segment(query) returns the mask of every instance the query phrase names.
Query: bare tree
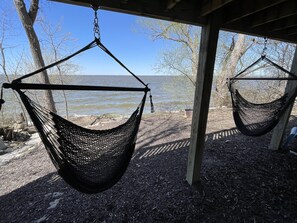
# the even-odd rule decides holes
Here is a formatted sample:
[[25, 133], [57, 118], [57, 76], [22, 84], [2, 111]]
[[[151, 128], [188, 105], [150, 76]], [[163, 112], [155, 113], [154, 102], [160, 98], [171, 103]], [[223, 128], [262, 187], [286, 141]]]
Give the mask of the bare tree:
[[[45, 66], [45, 65], [41, 51], [40, 44], [36, 33], [34, 27], [34, 23], [36, 19], [39, 7], [39, 0], [31, 0], [29, 9], [27, 10], [24, 0], [14, 0], [15, 7], [18, 13], [19, 17], [26, 32], [29, 41], [31, 53], [35, 64], [36, 68], [40, 68]], [[56, 112], [56, 110], [52, 94], [52, 92], [48, 90], [45, 93], [44, 98], [45, 104], [50, 111]], [[44, 83], [50, 83], [48, 75], [46, 71], [44, 71], [40, 73], [41, 82]]]
[[162, 52], [161, 57], [159, 64], [157, 64], [156, 69], [163, 72], [170, 73], [175, 75], [178, 74], [184, 76], [195, 86], [197, 69], [198, 63], [198, 52], [200, 33], [200, 28], [193, 26], [179, 23], [169, 22], [158, 20], [154, 20], [144, 19], [139, 22], [145, 29], [149, 30], [149, 34], [153, 40], [165, 40], [175, 44]]
[[214, 94], [215, 104], [220, 107], [225, 106], [229, 106], [230, 104], [229, 94], [228, 89], [226, 83], [226, 79], [231, 77], [235, 74], [238, 64], [243, 56], [251, 47], [254, 43], [254, 39], [249, 39], [246, 35], [242, 34], [235, 34], [237, 35], [233, 35], [231, 41], [230, 45], [227, 50], [226, 48], [225, 54], [225, 58], [224, 56], [221, 61], [221, 65], [218, 72], [215, 84], [215, 90]]
[[[141, 20], [141, 25], [149, 31], [149, 34], [153, 40], [159, 40], [157, 39], [167, 40], [175, 44], [174, 46], [162, 52], [160, 61], [157, 67], [159, 71], [167, 72], [173, 74], [179, 74], [187, 78], [191, 82], [194, 88], [196, 81], [198, 63], [199, 51], [200, 30], [198, 27], [184, 24], [154, 20]], [[221, 43], [222, 47], [218, 52], [224, 56], [218, 57], [220, 66], [218, 66], [215, 86], [216, 88], [215, 101], [218, 106], [228, 105], [228, 97], [229, 99], [228, 90], [226, 84], [226, 78], [234, 74], [238, 64], [243, 56], [250, 48], [253, 44], [252, 38], [246, 38], [246, 36], [242, 34], [229, 34], [227, 35], [228, 41]]]
[[[43, 45], [45, 45], [45, 59], [51, 63], [59, 60], [64, 57], [61, 55], [64, 50], [67, 54], [69, 50], [65, 50], [65, 45], [71, 41], [75, 40], [71, 38], [69, 33], [61, 35], [61, 26], [58, 24], [57, 26], [53, 27], [48, 23], [46, 23], [42, 18], [40, 22], [43, 31], [46, 35], [46, 40], [43, 40]], [[77, 66], [77, 65], [68, 61], [61, 64], [56, 65], [55, 69], [50, 69], [54, 71], [52, 73], [56, 78], [52, 81], [56, 82], [56, 81], [60, 83], [60, 84], [64, 84], [65, 80], [65, 75], [69, 74], [73, 74], [76, 72]], [[68, 105], [67, 96], [64, 90], [62, 92], [64, 98], [66, 118], [68, 119], [69, 114], [68, 109]], [[59, 80], [54, 80], [57, 79]]]
[[[258, 81], [255, 85], [255, 87], [247, 89], [246, 91], [249, 91], [250, 96], [253, 100], [253, 102], [259, 103], [263, 103], [271, 101], [276, 99], [284, 95], [286, 85], [288, 81], [282, 80], [272, 80], [268, 81]], [[290, 70], [295, 49], [295, 44], [286, 43], [274, 40], [268, 40], [266, 56], [280, 66], [286, 69], [286, 70]], [[288, 74], [277, 68], [268, 64], [264, 66], [260, 67], [262, 74], [268, 77], [280, 78], [289, 76]]]
[[[154, 40], [163, 40], [172, 43], [169, 48], [162, 51], [158, 65], [156, 66], [158, 71], [183, 76], [195, 87], [199, 53], [199, 47], [200, 29], [194, 26], [171, 22], [166, 22], [158, 20], [146, 19], [141, 19], [140, 24], [148, 31], [148, 35]], [[264, 41], [259, 38], [252, 37], [241, 34], [237, 34], [224, 32], [220, 36], [215, 75], [213, 96], [214, 105], [219, 107], [231, 105], [226, 79], [233, 76], [240, 70], [246, 67], [260, 57], [263, 50]], [[256, 82], [244, 90], [249, 95], [262, 101], [274, 99], [283, 93], [285, 81], [267, 82]], [[267, 53], [269, 57], [280, 65], [288, 69], [291, 63], [292, 57], [294, 50], [292, 45], [275, 41], [269, 41]], [[268, 64], [258, 64], [260, 65], [249, 70], [245, 75], [251, 74], [261, 70], [262, 74], [268, 73], [280, 78], [283, 74], [272, 67]], [[178, 84], [182, 84], [181, 79], [177, 79], [179, 83], [172, 85], [175, 91]], [[189, 86], [184, 85], [186, 89]]]
[[[0, 66], [7, 81], [10, 82], [11, 82], [10, 77], [9, 79], [10, 75], [8, 74], [6, 62], [5, 49], [3, 46], [3, 38], [1, 38], [0, 43], [0, 52], [1, 56], [0, 61], [1, 61]], [[16, 92], [13, 91], [14, 94], [16, 99], [17, 99], [18, 103], [21, 107], [23, 114], [22, 112], [26, 124], [28, 123], [27, 120], [26, 113], [25, 109], [17, 95]], [[18, 66], [17, 65], [15, 74], [16, 73], [18, 69], [17, 70]]]
[[[4, 9], [2, 15], [1, 13], [0, 34], [0, 67], [1, 69], [0, 74], [4, 75], [7, 82], [11, 82], [11, 75], [15, 75], [17, 74], [20, 67], [20, 62], [22, 58], [22, 56], [18, 59], [14, 58], [16, 62], [12, 67], [10, 63], [8, 66], [6, 52], [9, 47], [10, 46], [5, 46], [5, 43], [8, 37], [10, 37], [9, 34], [9, 26], [7, 18], [9, 13], [7, 13]], [[26, 125], [28, 123], [27, 120], [26, 113], [25, 109], [17, 95], [17, 93], [13, 91], [15, 97], [22, 110], [22, 116], [24, 117]], [[7, 120], [5, 121], [11, 125], [10, 121], [16, 121], [14, 120], [9, 120], [14, 117], [11, 111], [9, 117], [6, 116], [2, 118]], [[1, 110], [2, 114], [3, 117], [3, 111], [3, 110]]]

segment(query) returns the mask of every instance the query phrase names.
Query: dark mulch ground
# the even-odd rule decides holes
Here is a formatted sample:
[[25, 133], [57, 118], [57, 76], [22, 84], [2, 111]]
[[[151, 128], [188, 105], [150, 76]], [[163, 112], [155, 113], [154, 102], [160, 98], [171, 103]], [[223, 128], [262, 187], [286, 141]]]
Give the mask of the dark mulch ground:
[[[124, 177], [111, 189], [96, 195], [88, 195], [82, 194], [69, 187], [56, 175], [43, 150], [37, 150], [26, 157], [9, 163], [7, 167], [1, 167], [0, 181], [5, 180], [6, 189], [2, 187], [0, 202], [0, 222], [7, 222], [112, 222], [297, 222], [297, 156], [288, 153], [284, 153], [268, 150], [270, 135], [254, 138], [243, 136], [233, 128], [213, 132], [208, 134], [205, 149], [201, 184], [195, 187], [189, 186], [185, 179], [189, 141], [188, 137], [180, 138], [180, 130], [189, 131], [189, 121], [184, 121], [181, 125], [181, 119], [159, 119], [159, 126], [163, 126], [168, 122], [176, 128], [163, 132], [158, 130], [152, 118], [146, 118], [144, 125], [152, 126], [146, 132], [155, 131], [155, 137], [143, 139], [140, 132], [140, 144], [146, 146], [138, 149]], [[14, 189], [11, 184], [20, 184], [19, 180], [24, 184]], [[166, 137], [169, 141], [160, 143], [161, 136]], [[217, 119], [213, 129], [220, 125]], [[292, 148], [297, 145], [293, 143]], [[20, 170], [16, 171], [18, 165]]]

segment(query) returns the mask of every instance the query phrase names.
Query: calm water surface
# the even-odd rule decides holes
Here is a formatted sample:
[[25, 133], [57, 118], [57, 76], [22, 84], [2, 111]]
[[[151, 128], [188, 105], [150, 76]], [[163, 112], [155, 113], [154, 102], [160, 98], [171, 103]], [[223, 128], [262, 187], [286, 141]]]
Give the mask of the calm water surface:
[[[91, 115], [116, 114], [129, 115], [135, 110], [141, 101], [143, 94], [142, 92], [114, 92], [110, 91], [106, 92], [94, 91], [64, 91], [67, 97], [69, 114], [72, 115]], [[146, 83], [148, 83], [152, 91], [154, 105], [156, 111], [172, 111], [181, 110], [187, 107], [192, 107], [192, 92], [188, 93], [193, 87], [185, 80], [182, 81], [176, 77], [168, 76], [142, 76], [141, 79]], [[94, 85], [99, 86], [110, 86], [133, 87], [143, 87], [140, 83], [131, 76], [112, 76], [77, 75], [73, 76], [66, 76], [65, 79], [66, 84]], [[4, 95], [6, 102], [4, 105], [3, 113], [10, 114], [20, 112], [20, 106], [16, 103], [12, 95], [12, 90], [5, 90]], [[54, 91], [54, 97], [58, 114], [65, 115], [65, 103], [62, 91]], [[144, 113], [150, 113], [150, 108], [149, 97], [148, 96]], [[32, 96], [32, 99], [37, 100], [42, 100], [42, 97], [38, 96]]]

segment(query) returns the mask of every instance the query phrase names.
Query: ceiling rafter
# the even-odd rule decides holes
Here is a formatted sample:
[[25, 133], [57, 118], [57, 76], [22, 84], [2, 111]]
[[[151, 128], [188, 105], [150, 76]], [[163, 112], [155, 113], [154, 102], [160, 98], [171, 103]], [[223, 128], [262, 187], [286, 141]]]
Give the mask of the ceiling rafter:
[[221, 15], [220, 26], [222, 30], [225, 30], [259, 36], [267, 36], [268, 38], [297, 43], [297, 37], [294, 26], [297, 26], [297, 0], [50, 0], [67, 3], [86, 6], [90, 7], [91, 4], [96, 4], [100, 3], [100, 9], [107, 10], [166, 20], [179, 22], [196, 25], [206, 25], [210, 15]]
[[286, 4], [281, 4], [278, 6], [273, 7], [269, 9], [265, 10], [265, 12], [260, 13], [256, 14], [253, 18], [253, 20], [250, 25], [253, 28], [269, 23], [285, 18], [292, 16], [297, 14], [297, 7], [296, 0], [292, 0], [294, 1], [287, 1]]
[[[240, 33], [250, 35], [251, 35], [252, 32], [254, 36], [263, 37], [267, 37], [270, 39], [274, 39], [280, 41], [284, 41], [285, 38], [286, 40], [286, 42], [297, 43], [296, 38], [296, 37], [292, 35], [293, 36], [286, 35], [288, 34], [281, 33], [275, 32], [277, 33], [270, 33], [266, 31], [268, 30], [258, 29], [257, 30], [244, 27], [237, 27], [236, 25], [236, 29], [238, 33]], [[229, 25], [222, 28], [223, 30], [228, 31], [234, 32], [235, 27], [231, 26], [233, 25]]]
[[259, 1], [251, 0], [249, 1], [236, 1], [237, 5], [237, 6], [232, 7], [227, 15], [226, 15], [224, 23], [230, 23], [235, 22], [241, 19], [254, 14], [262, 11], [266, 9], [280, 4], [286, 1], [287, 0], [263, 0]]
[[256, 17], [260, 15], [266, 16], [267, 14], [263, 13], [265, 12], [255, 14], [255, 15], [247, 17], [241, 20], [232, 23], [232, 26], [239, 26], [248, 27], [255, 30], [263, 30], [267, 32], [275, 32], [283, 30], [291, 27], [296, 25], [297, 23], [297, 7], [294, 13], [295, 14], [287, 14], [287, 16], [281, 17], [275, 17], [275, 13], [272, 13], [273, 17], [265, 17], [269, 19], [264, 21], [266, 21], [267, 22], [260, 24], [262, 25], [256, 25], [254, 24], [258, 24], [259, 21], [255, 22]]
[[297, 36], [297, 32], [289, 34], [289, 36], [293, 36], [291, 37], [296, 38]]
[[274, 32], [270, 32], [272, 33], [276, 33], [284, 35], [294, 35], [297, 31], [297, 23], [296, 25], [282, 30], [276, 32], [276, 31]]
[[167, 0], [167, 10], [169, 10], [175, 7], [181, 0]]
[[221, 8], [229, 3], [233, 1], [234, 0], [209, 0], [211, 1], [207, 1], [201, 6], [201, 10], [200, 14], [201, 16], [205, 16], [210, 14], [215, 11]]
[[283, 18], [279, 20], [272, 22], [269, 24], [264, 24], [258, 28], [264, 27], [265, 29], [265, 26], [270, 30], [273, 32], [275, 32], [283, 30], [291, 27], [296, 26], [297, 20], [297, 15], [295, 15], [285, 18]]

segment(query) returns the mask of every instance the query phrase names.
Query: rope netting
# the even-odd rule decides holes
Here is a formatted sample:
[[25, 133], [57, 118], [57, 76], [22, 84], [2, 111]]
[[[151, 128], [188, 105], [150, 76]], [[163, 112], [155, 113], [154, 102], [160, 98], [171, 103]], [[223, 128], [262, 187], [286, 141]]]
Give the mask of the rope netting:
[[146, 95], [139, 106], [125, 123], [113, 129], [101, 130], [94, 130], [81, 127], [59, 116], [36, 103], [26, 96], [22, 91], [18, 91], [19, 95], [27, 110], [34, 124], [38, 131], [47, 151], [59, 174], [64, 180], [74, 188], [85, 193], [96, 193], [107, 189], [114, 185], [123, 175], [128, 165], [134, 151], [137, 133], [140, 122]]
[[[266, 57], [262, 55], [261, 57], [245, 69], [229, 80], [228, 85], [231, 95], [233, 110], [233, 115], [236, 126], [243, 134], [250, 136], [259, 136], [267, 133], [275, 127], [283, 114], [294, 101], [297, 94], [296, 89], [286, 91], [284, 90], [280, 91], [281, 96], [277, 97], [276, 93], [271, 94], [272, 98], [263, 104], [263, 99], [268, 97], [263, 97], [263, 93], [268, 90], [268, 83], [264, 82], [264, 85], [259, 85], [259, 81], [268, 81], [268, 82], [275, 81], [281, 87], [280, 81], [291, 81], [296, 81], [297, 79], [295, 75], [276, 64]], [[245, 85], [246, 90], [245, 91], [251, 94], [253, 86], [262, 86], [252, 93], [254, 99], [261, 99], [261, 102], [253, 102], [242, 95], [243, 86], [238, 83], [248, 81], [255, 81]], [[263, 61], [270, 66], [268, 70], [269, 75], [268, 76], [258, 68], [253, 68]], [[256, 73], [259, 75], [251, 78], [246, 76], [251, 73]], [[276, 68], [275, 71], [270, 68]], [[241, 91], [237, 90], [241, 87]]]

